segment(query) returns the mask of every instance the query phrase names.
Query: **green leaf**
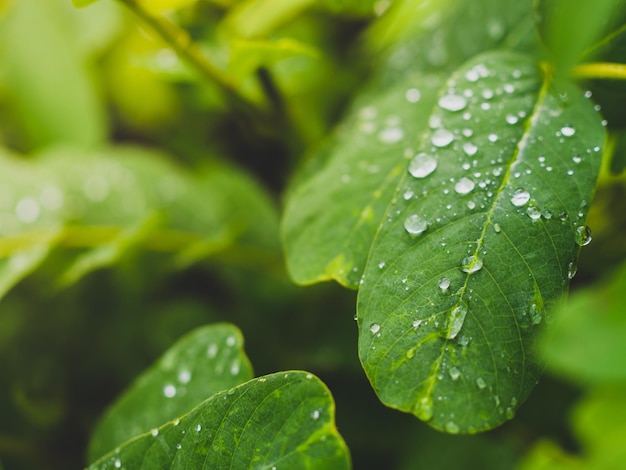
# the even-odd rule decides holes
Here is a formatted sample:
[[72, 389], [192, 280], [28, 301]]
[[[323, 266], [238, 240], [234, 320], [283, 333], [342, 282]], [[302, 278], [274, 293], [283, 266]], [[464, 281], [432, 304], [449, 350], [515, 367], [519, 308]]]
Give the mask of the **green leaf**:
[[268, 375], [216, 394], [184, 416], [125, 444], [93, 464], [89, 469], [126, 468], [196, 468], [200, 469], [235, 468], [274, 468], [349, 469], [350, 459], [345, 444], [334, 426], [334, 404], [328, 390], [320, 380], [307, 372], [292, 371]]
[[603, 383], [622, 381], [626, 380], [626, 319], [623, 308], [626, 303], [626, 265], [615, 276], [594, 287], [577, 292], [572, 297], [566, 308], [554, 313], [557, 321], [541, 338], [540, 349], [549, 369], [555, 373], [579, 382]]
[[71, 22], [66, 12], [54, 2], [46, 0], [17, 1], [0, 26], [0, 56], [3, 69], [3, 79], [8, 101], [7, 107], [13, 114], [28, 148], [35, 148], [57, 143], [73, 143], [91, 145], [102, 142], [108, 132], [104, 108], [85, 59], [72, 41], [76, 40], [65, 29]]
[[373, 237], [400, 177], [406, 166], [406, 159], [401, 155], [417, 147], [420, 136], [410, 129], [426, 128], [430, 111], [436, 102], [436, 91], [443, 81], [440, 76], [432, 75], [416, 79], [412, 78], [398, 83], [386, 92], [375, 90], [363, 96], [355, 103], [354, 110], [325, 151], [329, 155], [319, 155], [311, 161], [306, 175], [293, 188], [289, 195], [282, 228], [289, 272], [296, 282], [306, 284], [333, 278], [347, 287], [357, 288]]
[[89, 447], [89, 460], [92, 461], [126, 441], [159, 426], [164, 423], [181, 416], [215, 393], [238, 385], [253, 378], [252, 367], [243, 350], [243, 339], [239, 330], [234, 326], [227, 324], [217, 324], [197, 329], [180, 340], [165, 353], [153, 366], [143, 373], [106, 413], [94, 432]]
[[487, 430], [510, 418], [537, 381], [541, 366], [531, 350], [537, 327], [566, 292], [585, 233], [583, 224], [600, 165], [604, 131], [592, 103], [575, 87], [555, 89], [541, 74], [532, 58], [507, 52], [494, 52], [475, 58], [456, 71], [441, 91], [439, 105], [431, 114], [432, 128], [424, 134], [422, 142], [403, 176], [372, 247], [358, 299], [359, 351], [363, 366], [382, 403], [412, 413], [434, 427], [451, 433]]
[[85, 7], [94, 3], [99, 0], [72, 0], [73, 5], [78, 8], [80, 8]]

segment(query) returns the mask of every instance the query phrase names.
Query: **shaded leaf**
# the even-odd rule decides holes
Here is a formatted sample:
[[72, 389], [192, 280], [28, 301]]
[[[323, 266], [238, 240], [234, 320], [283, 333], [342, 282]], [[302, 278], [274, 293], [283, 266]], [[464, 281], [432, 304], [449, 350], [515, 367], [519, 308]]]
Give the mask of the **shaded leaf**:
[[350, 467], [350, 459], [344, 442], [334, 426], [334, 404], [328, 390], [320, 380], [307, 372], [293, 371], [268, 375], [216, 394], [184, 416], [153, 431], [130, 441], [91, 465], [89, 469], [123, 468], [268, 468], [346, 469]]
[[550, 370], [557, 374], [562, 375], [579, 382], [598, 383], [614, 382], [626, 380], [626, 345], [624, 341], [626, 334], [626, 315], [623, 310], [626, 303], [626, 268], [622, 267], [616, 276], [592, 288], [577, 292], [573, 295], [566, 308], [555, 313], [556, 321], [552, 328], [545, 333], [540, 344], [540, 350]]
[[114, 404], [104, 416], [92, 436], [89, 449], [89, 460], [93, 461], [124, 442], [140, 434], [144, 433], [186, 413], [208, 397], [218, 392], [238, 385], [252, 378], [252, 367], [243, 350], [243, 339], [239, 330], [234, 326], [227, 324], [218, 324], [197, 329], [180, 340], [173, 346], [150, 368], [143, 373], [135, 382]]
[[453, 433], [487, 430], [510, 418], [535, 384], [541, 368], [532, 348], [537, 327], [566, 291], [586, 231], [583, 224], [600, 166], [604, 131], [592, 103], [575, 87], [556, 89], [542, 77], [532, 58], [502, 51], [477, 57], [459, 69], [442, 89], [438, 106], [431, 115], [436, 124], [427, 134], [404, 175], [371, 249], [358, 301], [359, 349], [362, 364], [379, 398], [387, 405], [412, 413], [436, 428]]

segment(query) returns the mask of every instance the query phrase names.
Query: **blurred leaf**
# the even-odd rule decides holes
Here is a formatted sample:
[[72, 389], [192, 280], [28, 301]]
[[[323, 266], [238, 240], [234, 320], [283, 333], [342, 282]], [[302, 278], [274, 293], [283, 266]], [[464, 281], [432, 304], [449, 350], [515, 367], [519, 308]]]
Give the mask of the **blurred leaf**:
[[296, 56], [307, 56], [313, 58], [319, 57], [319, 52], [312, 47], [294, 40], [286, 38], [271, 41], [251, 40], [235, 40], [232, 44], [229, 68], [230, 72], [236, 77], [240, 78], [245, 78], [262, 66], [269, 66], [281, 60]]
[[357, 16], [370, 17], [376, 13], [376, 6], [379, 4], [385, 4], [385, 2], [380, 2], [377, 0], [321, 0], [317, 2], [316, 7], [326, 9], [335, 14], [352, 15]]
[[610, 168], [611, 172], [617, 175], [623, 172], [626, 168], [626, 131], [622, 130], [615, 133], [615, 142], [611, 162]]
[[[533, 58], [501, 51], [477, 57], [458, 69], [442, 88], [438, 106], [432, 114], [433, 129], [425, 133], [417, 154], [408, 165], [370, 251], [358, 299], [359, 351], [364, 368], [383, 404], [412, 413], [436, 428], [453, 433], [486, 430], [512, 418], [518, 405], [524, 401], [537, 380], [541, 367], [531, 352], [537, 328], [548, 310], [561, 299], [567, 288], [586, 230], [583, 223], [599, 170], [604, 133], [598, 114], [579, 89], [556, 89], [542, 77]], [[565, 103], [560, 95], [569, 96]]]
[[223, 34], [228, 38], [242, 38], [246, 39], [261, 38], [269, 35], [280, 25], [292, 19], [314, 4], [315, 0], [245, 0], [234, 6], [222, 21], [219, 27]]
[[26, 147], [33, 148], [60, 142], [84, 144], [100, 143], [107, 134], [104, 108], [90, 74], [90, 70], [72, 42], [73, 38], [64, 33], [64, 10], [55, 7], [55, 3], [48, 0], [19, 0], [0, 24], [0, 55], [9, 105], [24, 135]]
[[580, 60], [589, 47], [616, 28], [621, 27], [622, 19], [626, 13], [624, 9], [626, 3], [622, 0], [600, 0], [592, 2], [585, 0], [535, 0], [535, 13], [538, 30], [543, 40], [552, 54], [558, 69], [566, 71]]
[[148, 11], [157, 14], [164, 12], [173, 11], [192, 6], [197, 3], [197, 0], [136, 0], [140, 5]]
[[184, 416], [147, 434], [137, 437], [91, 465], [90, 469], [151, 467], [156, 468], [270, 468], [274, 467], [322, 469], [349, 469], [350, 459], [346, 447], [334, 424], [334, 404], [329, 392], [319, 379], [305, 372], [293, 371], [268, 375], [216, 394]]
[[626, 380], [626, 316], [624, 309], [626, 302], [626, 266], [622, 266], [616, 275], [595, 286], [575, 293], [570, 300], [568, 306], [555, 313], [556, 321], [552, 328], [545, 333], [540, 344], [540, 350], [547, 363], [549, 369], [558, 374], [579, 382], [602, 383]]
[[243, 339], [239, 330], [234, 326], [227, 324], [217, 324], [208, 327], [198, 328], [178, 341], [150, 368], [143, 373], [135, 382], [114, 404], [107, 412], [93, 433], [89, 448], [89, 460], [93, 461], [124, 442], [140, 434], [144, 433], [186, 413], [208, 397], [220, 391], [228, 389], [253, 378], [252, 367], [243, 350]]
[[592, 470], [582, 459], [566, 454], [559, 446], [552, 442], [547, 440], [543, 440], [538, 442], [523, 459], [518, 466], [518, 470]]
[[73, 5], [79, 8], [85, 7], [94, 3], [99, 0], [72, 0]]

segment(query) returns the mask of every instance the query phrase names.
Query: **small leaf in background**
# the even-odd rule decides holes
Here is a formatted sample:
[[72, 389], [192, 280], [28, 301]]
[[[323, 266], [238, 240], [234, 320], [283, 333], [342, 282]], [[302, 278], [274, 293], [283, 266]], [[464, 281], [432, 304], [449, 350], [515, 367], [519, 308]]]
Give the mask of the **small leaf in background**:
[[588, 48], [605, 35], [622, 26], [620, 19], [623, 15], [620, 10], [626, 3], [621, 0], [597, 0], [592, 2], [585, 0], [538, 0], [535, 4], [535, 13], [537, 26], [540, 34], [549, 49], [558, 68], [566, 71], [582, 59]]
[[71, 143], [91, 145], [102, 142], [108, 132], [104, 107], [86, 62], [72, 42], [72, 37], [65, 32], [63, 24], [69, 21], [62, 9], [49, 0], [17, 0], [0, 25], [0, 54], [3, 70], [2, 81], [7, 90], [7, 106], [14, 115], [23, 133], [20, 137], [23, 148], [32, 149], [55, 143]]
[[297, 469], [301, 468], [339, 470], [350, 468], [350, 458], [346, 447], [334, 424], [334, 404], [330, 393], [321, 381], [308, 372], [290, 371], [264, 376], [216, 394], [181, 418], [153, 430], [128, 442], [91, 465], [89, 469], [142, 468], [190, 468], [206, 469], [231, 468]]
[[[442, 88], [438, 105], [431, 117], [432, 126], [411, 159], [371, 249], [358, 299], [359, 351], [363, 366], [382, 403], [412, 413], [437, 429], [453, 433], [470, 433], [492, 428], [511, 418], [536, 383], [541, 367], [532, 350], [537, 327], [545, 322], [547, 311], [560, 301], [574, 273], [578, 250], [588, 241], [585, 217], [599, 170], [604, 131], [592, 103], [577, 88], [555, 89], [542, 78], [533, 58], [505, 52], [480, 55], [457, 70]], [[568, 153], [555, 150], [567, 144]]]
[[567, 307], [555, 313], [555, 324], [541, 337], [540, 350], [547, 363], [548, 369], [557, 374], [581, 383], [606, 383], [626, 381], [626, 315], [623, 310], [626, 303], [626, 265], [604, 283], [576, 292], [569, 301]]
[[215, 393], [238, 385], [252, 378], [252, 367], [243, 350], [243, 339], [239, 330], [234, 326], [227, 324], [217, 324], [195, 330], [177, 342], [120, 397], [107, 412], [93, 433], [89, 449], [89, 460], [93, 461], [127, 440], [156, 428], [166, 422], [181, 416]]

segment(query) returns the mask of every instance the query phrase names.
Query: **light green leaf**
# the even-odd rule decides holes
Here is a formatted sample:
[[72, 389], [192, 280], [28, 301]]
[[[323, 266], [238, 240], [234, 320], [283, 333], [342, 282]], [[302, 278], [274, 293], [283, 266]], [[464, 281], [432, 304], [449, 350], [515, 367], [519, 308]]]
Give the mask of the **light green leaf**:
[[78, 8], [80, 8], [85, 7], [94, 3], [99, 0], [72, 0], [73, 5]]
[[439, 430], [469, 433], [489, 429], [510, 418], [535, 384], [541, 368], [532, 348], [537, 328], [566, 292], [585, 233], [583, 224], [600, 165], [604, 131], [592, 103], [575, 87], [556, 89], [545, 81], [532, 58], [507, 52], [494, 52], [475, 58], [459, 69], [442, 88], [438, 106], [431, 115], [432, 129], [425, 133], [421, 144], [403, 176], [372, 247], [358, 299], [359, 351], [362, 364], [382, 403], [412, 413]]
[[622, 381], [626, 380], [626, 315], [623, 310], [626, 303], [626, 265], [615, 276], [592, 288], [588, 288], [573, 295], [566, 308], [559, 312], [555, 312], [556, 322], [541, 338], [540, 349], [549, 369], [555, 373], [580, 382], [604, 383]]
[[272, 468], [337, 470], [350, 468], [350, 459], [345, 444], [334, 426], [334, 404], [328, 390], [320, 380], [307, 372], [293, 371], [268, 375], [216, 394], [184, 416], [127, 443], [93, 464], [89, 469], [142, 468], [183, 469], [253, 468], [268, 469]]
[[48, 0], [17, 1], [0, 26], [0, 61], [3, 71], [3, 79], [7, 92], [8, 108], [13, 114], [28, 148], [36, 148], [61, 142], [92, 145], [103, 141], [107, 133], [105, 111], [87, 64], [64, 29], [69, 20], [64, 10]]
[[243, 339], [239, 330], [234, 326], [227, 324], [217, 324], [197, 329], [180, 340], [173, 346], [124, 393], [107, 412], [93, 433], [89, 449], [89, 460], [92, 461], [126, 441], [140, 434], [148, 432], [166, 422], [181, 416], [215, 393], [238, 385], [253, 378], [252, 367], [243, 350]]
[[329, 155], [318, 155], [310, 163], [307, 178], [295, 184], [289, 196], [282, 227], [289, 272], [296, 282], [306, 284], [328, 279], [334, 279], [346, 286], [356, 288], [364, 268], [367, 254], [375, 232], [407, 162], [406, 157], [412, 155], [419, 143], [420, 135], [412, 130], [427, 127], [429, 114], [436, 101], [436, 91], [443, 81], [441, 77], [434, 75], [400, 82], [386, 92], [375, 91], [359, 99], [347, 121], [327, 146]]

